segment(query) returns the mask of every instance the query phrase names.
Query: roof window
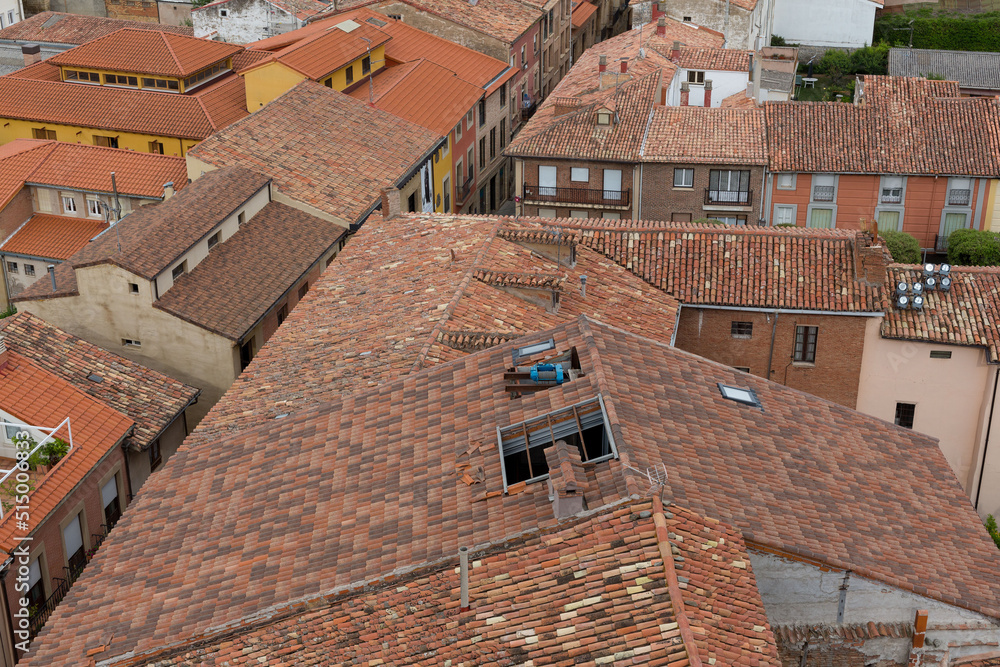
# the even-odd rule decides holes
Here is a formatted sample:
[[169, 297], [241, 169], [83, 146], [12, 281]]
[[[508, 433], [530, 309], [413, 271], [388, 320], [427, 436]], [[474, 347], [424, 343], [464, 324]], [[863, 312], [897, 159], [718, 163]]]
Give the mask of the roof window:
[[529, 357], [539, 353], [555, 349], [555, 343], [553, 338], [549, 340], [517, 348], [512, 354], [514, 366], [522, 358]]
[[610, 430], [603, 400], [599, 394], [596, 398], [498, 430], [498, 443], [501, 455], [504, 492], [511, 485], [521, 482], [534, 482], [547, 478], [549, 470], [544, 451], [560, 440], [577, 447], [584, 465], [602, 462], [618, 456], [617, 448]]
[[718, 383], [719, 390], [725, 398], [736, 402], [760, 408], [763, 408], [755, 392], [751, 389], [732, 386]]

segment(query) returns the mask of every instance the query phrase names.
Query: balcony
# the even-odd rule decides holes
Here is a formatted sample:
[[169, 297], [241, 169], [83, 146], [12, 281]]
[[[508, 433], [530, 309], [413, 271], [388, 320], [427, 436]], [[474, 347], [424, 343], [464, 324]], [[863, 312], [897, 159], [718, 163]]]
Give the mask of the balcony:
[[902, 191], [898, 189], [893, 189], [891, 190], [887, 189], [882, 191], [880, 199], [880, 203], [885, 204], [900, 204], [902, 201]]
[[529, 106], [522, 108], [520, 117], [522, 122], [528, 121], [535, 113], [537, 109], [537, 104], [532, 102]]
[[812, 201], [819, 202], [830, 202], [834, 201], [835, 191], [835, 186], [814, 186], [812, 192]]
[[535, 185], [524, 184], [524, 201], [532, 201], [554, 203], [576, 204], [625, 208], [631, 205], [630, 190], [606, 190], [582, 188], [543, 187]]
[[460, 206], [464, 204], [472, 193], [474, 189], [474, 179], [471, 175], [466, 181], [457, 188], [457, 200], [456, 204]]
[[753, 194], [753, 190], [739, 191], [705, 189], [705, 205], [724, 206], [734, 206], [745, 207], [752, 206]]
[[948, 191], [947, 203], [951, 206], [969, 206], [971, 203], [971, 189], [953, 189]]

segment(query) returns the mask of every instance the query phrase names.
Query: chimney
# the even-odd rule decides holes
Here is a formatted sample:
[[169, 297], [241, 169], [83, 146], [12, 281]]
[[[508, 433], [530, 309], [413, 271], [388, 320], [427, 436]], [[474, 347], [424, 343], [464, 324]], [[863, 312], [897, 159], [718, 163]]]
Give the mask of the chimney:
[[620, 63], [621, 73], [627, 73], [628, 69], [628, 60], [624, 58], [623, 58]]
[[690, 86], [688, 82], [684, 81], [685, 82], [681, 82], [680, 95], [680, 106], [684, 107], [689, 106]]
[[602, 54], [599, 58], [599, 72], [602, 73], [606, 71], [607, 67], [607, 56]]
[[174, 183], [172, 182], [168, 182], [163, 185], [163, 201], [167, 200], [175, 194]]
[[578, 98], [558, 97], [553, 99], [553, 110], [554, 116], [560, 116], [576, 110], [580, 107], [581, 102]]
[[25, 67], [41, 61], [42, 57], [40, 53], [40, 45], [32, 43], [23, 45], [21, 49]]
[[398, 188], [392, 187], [382, 190], [381, 196], [382, 204], [382, 215], [385, 220], [391, 220], [401, 215], [401, 195]]
[[918, 610], [915, 616], [914, 627], [914, 631], [912, 639], [912, 648], [917, 649], [924, 647], [925, 636], [929, 615], [927, 610]]
[[[656, 34], [661, 38], [666, 36], [666, 18], [661, 16], [657, 21]], [[677, 42], [674, 43], [677, 44]]]
[[549, 470], [549, 497], [552, 503], [554, 514], [557, 519], [566, 518], [581, 513], [585, 508], [584, 494], [587, 487], [587, 479], [578, 447], [567, 444], [564, 440], [559, 440], [553, 446], [546, 448], [544, 452]]
[[[671, 52], [671, 60], [675, 62], [679, 61], [680, 56], [681, 42], [674, 39]], [[665, 20], [664, 25], [665, 27]]]
[[881, 285], [885, 282], [887, 268], [892, 259], [885, 246], [878, 243], [881, 239], [876, 239], [871, 233], [860, 231], [855, 236], [854, 243], [855, 277], [859, 280], [863, 280], [872, 285]]
[[704, 107], [709, 108], [711, 107], [712, 97], [712, 80], [706, 79], [704, 83]]
[[655, 3], [652, 8], [652, 19], [655, 20], [660, 17], [666, 14], [666, 3], [662, 0]]
[[0, 336], [0, 371], [6, 368], [9, 362], [9, 352], [5, 344], [4, 336]]
[[53, 293], [57, 290], [57, 286], [55, 274], [55, 265], [49, 264], [47, 267], [47, 271], [50, 275]]
[[586, 300], [586, 290], [587, 276], [582, 274], [580, 277], [581, 289], [581, 297]]

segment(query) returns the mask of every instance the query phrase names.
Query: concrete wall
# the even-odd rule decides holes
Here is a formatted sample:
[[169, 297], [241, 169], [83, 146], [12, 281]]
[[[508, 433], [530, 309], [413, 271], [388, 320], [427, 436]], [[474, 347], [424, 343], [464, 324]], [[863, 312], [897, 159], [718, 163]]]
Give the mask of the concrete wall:
[[[749, 80], [749, 72], [715, 71], [708, 70], [704, 74], [705, 80], [711, 80], [713, 85], [710, 101], [710, 106], [714, 108], [721, 107], [723, 99], [737, 93], [745, 93]], [[687, 74], [689, 70], [681, 69], [673, 78], [668, 90], [667, 106], [681, 106], [680, 83], [687, 80]], [[689, 106], [705, 106], [705, 86], [698, 84], [690, 84]]]
[[[229, 0], [229, 2], [197, 8], [191, 11], [191, 15], [196, 37], [205, 37], [216, 31], [218, 40], [231, 43], [244, 44], [287, 32], [301, 27], [302, 23], [295, 17], [263, 0]], [[223, 17], [222, 12], [228, 14]]]
[[184, 2], [167, 2], [160, 0], [157, 4], [160, 24], [178, 26], [190, 25], [193, 23], [192, 18], [192, 4]]
[[[897, 402], [915, 404], [913, 429], [938, 439], [946, 459], [970, 497], [975, 498], [993, 398], [993, 386], [998, 366], [986, 364], [985, 350], [981, 348], [884, 339], [875, 328], [866, 333], [857, 409], [889, 422], [894, 422]], [[978, 504], [981, 515], [1000, 514], [1000, 427], [991, 430], [984, 479]], [[951, 359], [931, 359], [931, 351], [951, 352]]]
[[[752, 566], [769, 621], [773, 627], [788, 626], [823, 626], [829, 629], [841, 626], [856, 626], [870, 623], [913, 623], [917, 609], [929, 611], [926, 642], [940, 640], [944, 646], [949, 646], [952, 659], [983, 652], [982, 642], [997, 642], [1000, 638], [1000, 625], [995, 619], [852, 574], [848, 577], [843, 621], [838, 623], [838, 611], [845, 572], [821, 567], [750, 548]], [[874, 664], [879, 660], [906, 664], [911, 641], [907, 638], [869, 642], [858, 651], [869, 659], [857, 664]]]
[[836, 3], [825, 0], [775, 0], [773, 33], [782, 37], [789, 43], [798, 43], [816, 46], [856, 48], [871, 44], [875, 14], [878, 5], [870, 0], [842, 0]]
[[[185, 415], [181, 414], [165, 430], [159, 439], [161, 459], [161, 463], [157, 470], [161, 469], [163, 464], [175, 453], [187, 435]], [[152, 473], [149, 451], [135, 452], [129, 451], [128, 456], [128, 466], [133, 495], [138, 492]]]

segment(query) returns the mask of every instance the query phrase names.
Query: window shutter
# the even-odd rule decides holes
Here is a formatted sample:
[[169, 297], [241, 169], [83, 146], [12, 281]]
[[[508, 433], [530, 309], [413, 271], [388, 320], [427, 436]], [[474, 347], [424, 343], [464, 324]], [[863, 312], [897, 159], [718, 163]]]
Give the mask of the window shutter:
[[37, 557], [29, 565], [29, 574], [28, 581], [29, 589], [35, 585], [41, 578], [40, 566]]
[[105, 508], [114, 501], [118, 497], [117, 480], [114, 475], [101, 489], [101, 494], [103, 505], [101, 505]]
[[67, 526], [63, 528], [63, 535], [67, 558], [70, 557], [83, 547], [82, 533], [80, 522], [80, 516], [78, 513]]

